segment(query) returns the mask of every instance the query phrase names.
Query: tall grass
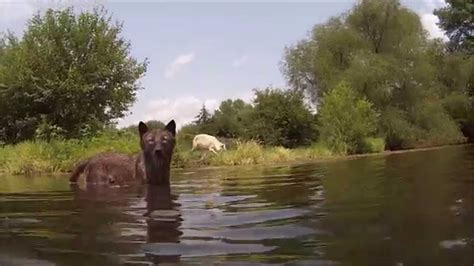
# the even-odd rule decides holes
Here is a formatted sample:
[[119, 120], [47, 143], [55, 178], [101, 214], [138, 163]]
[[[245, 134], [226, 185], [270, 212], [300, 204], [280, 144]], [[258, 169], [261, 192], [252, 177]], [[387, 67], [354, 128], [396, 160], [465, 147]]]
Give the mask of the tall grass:
[[139, 149], [138, 138], [132, 134], [125, 132], [114, 133], [109, 134], [105, 133], [90, 139], [84, 140], [59, 140], [45, 141], [39, 140], [31, 141], [27, 141], [14, 145], [7, 145], [0, 148], [0, 171], [5, 173], [18, 174], [29, 174], [39, 172], [65, 172], [69, 170], [79, 161], [98, 153], [109, 151], [120, 152], [130, 154], [136, 153]]
[[362, 143], [360, 152], [363, 153], [379, 153], [384, 151], [385, 149], [385, 143], [384, 139], [380, 138], [365, 138]]
[[250, 141], [242, 142], [238, 141], [235, 145], [235, 149], [225, 151], [220, 154], [216, 156], [212, 156], [210, 160], [210, 165], [249, 165], [262, 163], [264, 159], [264, 150], [262, 146], [255, 141]]
[[[78, 161], [84, 159], [101, 152], [111, 151], [132, 154], [139, 152], [139, 144], [138, 137], [134, 134], [126, 132], [113, 132], [111, 133], [104, 133], [91, 139], [79, 140], [26, 141], [15, 145], [7, 145], [0, 148], [0, 171], [4, 173], [15, 174], [52, 173], [70, 171]], [[330, 150], [320, 144], [305, 148], [289, 149], [282, 147], [265, 147], [255, 141], [236, 141], [230, 149], [215, 154], [208, 152], [191, 151], [191, 143], [178, 137], [172, 164], [173, 167], [177, 168], [208, 166], [223, 166], [268, 164], [324, 158], [334, 156]]]

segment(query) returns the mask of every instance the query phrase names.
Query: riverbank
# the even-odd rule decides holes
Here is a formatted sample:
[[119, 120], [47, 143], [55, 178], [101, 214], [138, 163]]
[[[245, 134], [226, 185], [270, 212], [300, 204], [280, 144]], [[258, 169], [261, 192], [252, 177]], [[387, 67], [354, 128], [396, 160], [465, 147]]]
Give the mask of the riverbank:
[[[14, 145], [7, 145], [0, 148], [0, 173], [4, 174], [25, 175], [49, 173], [62, 173], [69, 172], [74, 166], [79, 161], [101, 152], [109, 151], [130, 154], [135, 154], [139, 152], [138, 138], [134, 135], [126, 133], [112, 135], [105, 134], [86, 140], [27, 141]], [[172, 163], [172, 168], [200, 168], [254, 165], [270, 165], [348, 159], [370, 156], [376, 156], [440, 148], [445, 146], [395, 151], [382, 151], [380, 146], [370, 153], [351, 155], [334, 153], [322, 144], [317, 144], [307, 147], [292, 149], [280, 147], [265, 147], [254, 141], [235, 142], [227, 151], [223, 151], [216, 155], [211, 153], [206, 154], [196, 151], [192, 153], [189, 141], [185, 141], [178, 138], [177, 144]]]
[[[437, 146], [420, 148], [416, 148], [399, 150], [390, 151], [388, 150], [380, 152], [357, 154], [343, 155], [343, 154], [327, 156], [309, 157], [305, 158], [299, 157], [295, 159], [291, 159], [284, 161], [265, 162], [256, 164], [247, 164], [233, 165], [234, 167], [239, 166], [277, 166], [292, 165], [296, 164], [298, 165], [303, 164], [323, 162], [339, 161], [344, 160], [351, 160], [369, 157], [381, 157], [400, 154], [420, 152], [435, 150], [458, 147], [461, 146], [474, 146], [474, 143], [460, 143], [458, 144], [453, 144]], [[205, 166], [201, 165], [202, 166], [196, 166], [201, 170], [218, 169], [230, 166], [228, 165], [215, 166], [209, 165]], [[184, 168], [174, 168], [177, 170], [183, 170], [190, 167]]]

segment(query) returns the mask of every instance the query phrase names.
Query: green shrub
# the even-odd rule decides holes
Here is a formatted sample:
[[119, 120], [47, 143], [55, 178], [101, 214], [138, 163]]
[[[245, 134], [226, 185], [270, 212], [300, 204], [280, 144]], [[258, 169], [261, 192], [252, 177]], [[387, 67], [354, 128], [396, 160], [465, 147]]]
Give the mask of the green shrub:
[[429, 102], [421, 103], [411, 109], [411, 112], [405, 112], [395, 108], [387, 108], [383, 115], [384, 119], [381, 122], [381, 127], [386, 136], [387, 145], [391, 149], [403, 149], [451, 144], [460, 143], [465, 141], [457, 123], [449, 116], [447, 112], [440, 103], [436, 102]]
[[372, 108], [372, 104], [367, 100], [358, 98], [356, 93], [345, 83], [341, 83], [326, 94], [323, 99], [319, 114], [320, 126], [320, 136], [322, 141], [334, 152], [338, 154], [352, 153], [356, 153], [363, 142], [364, 138], [369, 137], [376, 132], [378, 119], [378, 113]]
[[383, 138], [373, 138], [369, 137], [371, 138], [366, 138], [364, 139], [361, 147], [359, 152], [362, 153], [379, 153], [384, 151], [385, 149], [385, 142]]
[[311, 112], [305, 101], [304, 95], [301, 91], [267, 88], [263, 90], [256, 90], [253, 110], [247, 118], [251, 120], [247, 122], [248, 128], [246, 135], [250, 135], [251, 138], [257, 139], [265, 145], [278, 146], [282, 146], [288, 148], [293, 148], [310, 144], [314, 140], [317, 135], [315, 124], [315, 117]]
[[442, 105], [437, 102], [429, 102], [423, 104], [415, 109], [414, 122], [420, 126], [422, 135], [416, 145], [418, 147], [434, 146], [460, 143], [466, 141], [460, 130], [458, 125], [450, 116], [442, 106]]

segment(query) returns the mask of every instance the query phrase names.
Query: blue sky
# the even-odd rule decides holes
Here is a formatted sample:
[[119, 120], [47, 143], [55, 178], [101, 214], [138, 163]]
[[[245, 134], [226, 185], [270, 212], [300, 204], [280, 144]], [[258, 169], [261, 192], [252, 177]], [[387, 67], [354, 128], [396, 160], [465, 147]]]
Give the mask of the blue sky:
[[[269, 85], [285, 88], [286, 84], [280, 70], [280, 64], [284, 48], [307, 36], [308, 31], [317, 23], [322, 23], [332, 16], [337, 15], [351, 8], [356, 0], [343, 0], [309, 1], [295, 3], [290, 1], [261, 1], [257, 4], [246, 1], [189, 1], [185, 2], [179, 1], [75, 1], [10, 1], [0, 0], [0, 32], [9, 29], [17, 33], [21, 33], [28, 18], [35, 12], [49, 7], [62, 8], [73, 4], [77, 10], [90, 8], [97, 5], [104, 5], [115, 19], [124, 22], [123, 36], [131, 42], [133, 56], [142, 61], [146, 56], [150, 62], [146, 76], [141, 80], [144, 90], [139, 91], [137, 100], [131, 109], [132, 113], [119, 121], [120, 127], [144, 120], [157, 119], [165, 122], [174, 118], [179, 126], [191, 121], [204, 102], [210, 110], [217, 108], [220, 101], [229, 98], [240, 98], [251, 100], [253, 88], [263, 88]], [[432, 36], [439, 37], [443, 35], [436, 26], [436, 18], [431, 14], [433, 9], [444, 5], [444, 0], [402, 0], [402, 3], [420, 14], [423, 24]]]

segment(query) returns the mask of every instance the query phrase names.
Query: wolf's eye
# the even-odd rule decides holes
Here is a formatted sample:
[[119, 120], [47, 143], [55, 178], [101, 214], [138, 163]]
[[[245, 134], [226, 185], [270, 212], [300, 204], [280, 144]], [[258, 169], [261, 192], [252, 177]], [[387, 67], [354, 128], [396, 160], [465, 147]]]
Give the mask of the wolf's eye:
[[147, 139], [147, 143], [152, 144], [154, 143], [154, 141], [151, 137], [150, 139]]
[[162, 141], [164, 143], [166, 143], [168, 140], [168, 136], [163, 136]]

